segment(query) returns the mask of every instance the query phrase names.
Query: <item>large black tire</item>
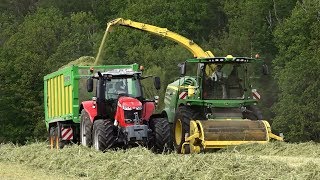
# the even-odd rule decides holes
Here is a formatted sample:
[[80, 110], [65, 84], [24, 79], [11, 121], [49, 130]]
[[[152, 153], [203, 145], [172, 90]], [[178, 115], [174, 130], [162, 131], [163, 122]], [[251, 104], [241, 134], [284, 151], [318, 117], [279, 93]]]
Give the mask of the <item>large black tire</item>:
[[172, 135], [172, 131], [170, 125], [170, 124], [167, 119], [168, 118], [153, 118], [155, 119], [150, 119], [150, 129], [151, 127], [153, 137], [151, 138], [153, 149], [155, 152], [159, 153], [171, 151], [173, 148]]
[[51, 126], [49, 130], [49, 148], [51, 149], [55, 149], [55, 139], [56, 141], [55, 134], [55, 127], [53, 126]]
[[243, 116], [245, 119], [256, 120], [263, 120], [262, 112], [260, 111], [258, 107], [254, 106], [248, 106], [247, 109], [247, 111], [243, 112]]
[[112, 122], [108, 120], [107, 120], [97, 119], [99, 120], [95, 120], [93, 126], [93, 145], [96, 150], [104, 151], [111, 148], [114, 144], [116, 138], [114, 130], [114, 126]]
[[82, 145], [84, 146], [91, 147], [92, 145], [92, 124], [89, 117], [88, 113], [83, 109], [81, 112], [80, 129], [80, 140]]
[[56, 123], [56, 125], [52, 125], [50, 128], [49, 133], [49, 141], [50, 149], [62, 149], [64, 147], [65, 143], [63, 142], [62, 141], [59, 134], [60, 134], [59, 129], [59, 128]]
[[189, 132], [190, 130], [190, 121], [198, 119], [202, 117], [199, 111], [195, 111], [195, 110], [188, 106], [181, 106], [177, 109], [176, 113], [173, 126], [173, 136], [174, 146], [177, 152], [177, 153], [181, 153], [182, 145], [185, 141], [185, 135], [187, 132], [190, 136]]

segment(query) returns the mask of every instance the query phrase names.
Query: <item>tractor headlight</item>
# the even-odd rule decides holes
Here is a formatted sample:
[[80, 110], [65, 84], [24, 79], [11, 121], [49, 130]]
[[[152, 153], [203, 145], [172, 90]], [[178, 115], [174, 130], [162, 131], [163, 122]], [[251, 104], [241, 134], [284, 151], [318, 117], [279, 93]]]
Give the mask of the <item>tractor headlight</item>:
[[136, 106], [136, 110], [142, 110], [142, 106], [138, 106], [137, 108]]
[[132, 110], [132, 108], [127, 106], [122, 106], [123, 110]]

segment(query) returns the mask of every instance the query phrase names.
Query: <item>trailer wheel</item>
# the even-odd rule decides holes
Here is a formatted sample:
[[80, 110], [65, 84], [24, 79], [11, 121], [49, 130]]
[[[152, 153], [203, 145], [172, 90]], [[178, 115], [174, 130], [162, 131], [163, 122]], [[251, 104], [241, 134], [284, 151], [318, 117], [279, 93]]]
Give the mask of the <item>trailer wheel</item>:
[[164, 152], [171, 151], [173, 148], [172, 135], [172, 131], [170, 125], [170, 124], [167, 119], [168, 118], [153, 118], [155, 119], [150, 119], [150, 127], [153, 133], [151, 134], [153, 135], [152, 140], [152, 145], [154, 149], [154, 151], [159, 153]]
[[173, 139], [175, 148], [177, 152], [177, 153], [181, 153], [182, 146], [185, 141], [185, 135], [187, 132], [189, 136], [190, 126], [190, 121], [194, 119], [198, 119], [196, 118], [201, 116], [200, 115], [199, 112], [194, 111], [191, 107], [187, 106], [181, 106], [177, 109], [176, 113], [173, 126]]
[[108, 120], [107, 120], [97, 119], [99, 120], [95, 120], [93, 126], [93, 145], [96, 150], [104, 151], [111, 148], [114, 144], [116, 138], [114, 132], [114, 126], [112, 122]]
[[81, 112], [80, 130], [80, 136], [81, 144], [84, 146], [91, 147], [92, 145], [92, 124], [89, 117], [88, 113], [83, 109]]
[[49, 139], [50, 149], [62, 149], [64, 146], [64, 142], [62, 142], [60, 137], [59, 134], [59, 127], [56, 125], [50, 127], [49, 135]]
[[50, 127], [49, 132], [49, 141], [50, 149], [54, 149], [55, 147], [55, 127]]

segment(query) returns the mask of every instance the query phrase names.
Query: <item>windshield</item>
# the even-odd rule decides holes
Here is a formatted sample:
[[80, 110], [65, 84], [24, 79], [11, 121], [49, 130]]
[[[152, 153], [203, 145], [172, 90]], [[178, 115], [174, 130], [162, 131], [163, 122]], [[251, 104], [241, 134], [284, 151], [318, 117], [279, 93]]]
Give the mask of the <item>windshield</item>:
[[243, 64], [229, 64], [223, 63], [219, 64], [205, 63], [204, 68], [203, 74], [204, 72], [203, 87], [203, 95], [204, 99], [244, 99], [244, 84], [245, 74], [243, 70]]
[[138, 79], [131, 77], [122, 77], [116, 78], [118, 77], [113, 77], [109, 82], [107, 79], [106, 84], [106, 99], [118, 99], [118, 98], [120, 94], [127, 95], [133, 97], [140, 97], [142, 96], [140, 83]]

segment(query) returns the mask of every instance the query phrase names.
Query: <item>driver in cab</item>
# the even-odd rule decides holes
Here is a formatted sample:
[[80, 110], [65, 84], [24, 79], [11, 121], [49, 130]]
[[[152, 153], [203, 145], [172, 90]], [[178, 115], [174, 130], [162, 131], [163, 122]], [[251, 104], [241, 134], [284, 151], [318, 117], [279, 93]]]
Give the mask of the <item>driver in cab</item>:
[[116, 81], [115, 88], [115, 93], [120, 94], [127, 94], [127, 92], [123, 82], [121, 81], [117, 82]]

